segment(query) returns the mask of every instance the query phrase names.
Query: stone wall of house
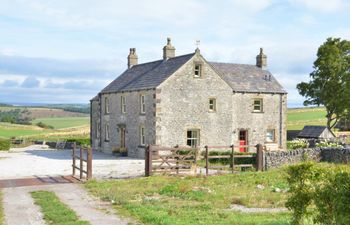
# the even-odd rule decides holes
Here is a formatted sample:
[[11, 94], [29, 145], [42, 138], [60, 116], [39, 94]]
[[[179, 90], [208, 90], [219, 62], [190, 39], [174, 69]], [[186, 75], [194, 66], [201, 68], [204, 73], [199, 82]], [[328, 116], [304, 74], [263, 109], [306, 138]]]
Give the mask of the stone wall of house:
[[91, 101], [91, 122], [90, 127], [91, 125], [90, 132], [91, 144], [92, 149], [96, 150], [100, 150], [100, 133], [99, 129], [100, 119], [100, 105], [98, 100], [93, 100], [95, 101]]
[[[105, 152], [111, 153], [115, 149], [120, 147], [120, 141], [121, 137], [120, 128], [125, 126], [126, 130], [125, 139], [125, 144], [128, 151], [128, 156], [139, 158], [143, 158], [145, 153], [145, 147], [140, 145], [140, 127], [145, 126], [145, 144], [147, 145], [155, 143], [155, 90], [141, 90], [141, 91], [101, 94], [101, 127], [100, 131], [101, 135], [101, 149]], [[145, 96], [145, 100], [146, 110], [145, 114], [141, 114], [140, 99], [141, 94]], [[126, 100], [126, 113], [122, 113], [121, 108], [121, 96], [125, 96]], [[105, 97], [109, 98], [109, 113], [105, 113]], [[109, 127], [109, 140], [106, 140], [106, 130], [105, 128], [108, 123]]]
[[273, 168], [277, 168], [282, 166], [285, 165], [298, 163], [307, 160], [320, 161], [322, 158], [321, 154], [322, 150], [319, 148], [312, 148], [308, 149], [298, 149], [290, 151], [281, 151], [265, 152], [264, 155], [264, 161], [265, 169], [267, 170]]
[[322, 161], [328, 162], [339, 163], [350, 164], [350, 149], [348, 148], [341, 148], [343, 149], [337, 148], [322, 148], [321, 155]]
[[[232, 144], [232, 88], [224, 81], [220, 78], [208, 63], [202, 58], [200, 54], [196, 55], [157, 88], [156, 91], [156, 144], [169, 147], [177, 145], [184, 146], [187, 144], [187, 130], [194, 129], [199, 130], [200, 136], [199, 147], [203, 148], [206, 145], [228, 145]], [[199, 63], [202, 68], [202, 74], [200, 78], [194, 78], [194, 66]], [[210, 112], [209, 110], [209, 98], [216, 98], [216, 112]]]
[[[287, 105], [286, 107], [287, 99], [287, 94], [272, 94], [268, 93], [264, 94], [234, 93], [233, 96], [233, 135], [234, 145], [239, 145], [239, 130], [247, 130], [248, 134], [248, 145], [253, 145], [260, 144], [267, 145], [270, 150], [277, 150], [286, 149], [286, 129]], [[263, 99], [263, 108], [262, 112], [253, 112], [253, 105], [254, 99]], [[266, 139], [266, 133], [269, 128], [275, 131], [274, 139], [274, 143], [265, 143]]]

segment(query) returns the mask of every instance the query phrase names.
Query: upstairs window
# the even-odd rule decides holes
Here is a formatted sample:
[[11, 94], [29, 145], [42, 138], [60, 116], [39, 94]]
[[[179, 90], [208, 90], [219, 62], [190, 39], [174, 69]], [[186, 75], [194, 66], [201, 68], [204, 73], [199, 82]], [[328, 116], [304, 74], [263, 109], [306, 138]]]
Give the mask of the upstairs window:
[[194, 77], [196, 78], [200, 78], [201, 77], [202, 69], [202, 65], [200, 64], [195, 64], [194, 69]]
[[109, 114], [109, 101], [108, 97], [105, 97], [105, 114]]
[[214, 98], [210, 98], [209, 101], [209, 112], [215, 112], [216, 110], [216, 99]]
[[141, 114], [145, 114], [146, 109], [145, 104], [145, 95], [140, 95], [140, 110]]
[[275, 130], [273, 129], [268, 129], [266, 133], [266, 137], [265, 141], [268, 142], [275, 142]]
[[145, 128], [146, 127], [142, 126], [140, 128], [140, 145], [143, 146], [145, 145]]
[[109, 141], [109, 126], [107, 123], [105, 126], [105, 141]]
[[253, 104], [253, 112], [262, 112], [263, 110], [263, 100], [261, 99], [254, 99]]
[[125, 96], [121, 96], [121, 111], [122, 113], [126, 113], [126, 100]]
[[187, 145], [192, 147], [196, 147], [199, 146], [199, 139], [200, 131], [198, 130], [187, 130]]

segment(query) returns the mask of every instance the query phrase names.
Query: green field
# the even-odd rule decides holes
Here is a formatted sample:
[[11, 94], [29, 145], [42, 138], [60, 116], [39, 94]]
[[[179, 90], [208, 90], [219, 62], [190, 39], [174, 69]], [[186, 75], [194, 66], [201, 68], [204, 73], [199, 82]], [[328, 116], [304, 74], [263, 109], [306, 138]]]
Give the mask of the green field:
[[304, 108], [288, 109], [288, 113], [287, 126], [287, 130], [302, 130], [302, 128], [306, 125], [321, 125], [325, 126], [326, 124], [326, 112], [325, 108], [321, 107], [316, 107], [314, 108]]
[[39, 122], [42, 122], [48, 125], [50, 125], [54, 127], [56, 129], [68, 128], [81, 126], [88, 125], [90, 122], [90, 117], [55, 117], [51, 118], [42, 118], [33, 120], [32, 123], [35, 124]]

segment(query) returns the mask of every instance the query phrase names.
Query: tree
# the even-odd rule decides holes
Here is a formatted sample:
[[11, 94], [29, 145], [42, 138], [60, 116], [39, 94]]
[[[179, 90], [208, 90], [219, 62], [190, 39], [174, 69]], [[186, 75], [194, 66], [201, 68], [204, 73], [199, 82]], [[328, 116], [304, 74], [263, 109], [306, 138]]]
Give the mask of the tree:
[[327, 41], [320, 46], [317, 53], [317, 58], [313, 65], [314, 71], [310, 73], [310, 80], [308, 83], [304, 82], [298, 83], [297, 88], [300, 95], [306, 97], [304, 104], [305, 106], [312, 105], [316, 105], [318, 106], [323, 105], [326, 109], [327, 127], [331, 130], [340, 118], [349, 117], [350, 107], [350, 41], [342, 40], [339, 38], [328, 38]]

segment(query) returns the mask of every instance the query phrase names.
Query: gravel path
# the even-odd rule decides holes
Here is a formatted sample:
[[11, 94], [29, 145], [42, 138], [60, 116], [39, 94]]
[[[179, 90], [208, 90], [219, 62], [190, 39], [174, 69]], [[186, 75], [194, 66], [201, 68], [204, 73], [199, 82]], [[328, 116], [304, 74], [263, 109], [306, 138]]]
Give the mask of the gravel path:
[[59, 199], [74, 210], [81, 220], [89, 221], [93, 225], [125, 225], [129, 223], [126, 219], [122, 219], [115, 214], [113, 212], [111, 205], [89, 196], [87, 192], [78, 184], [59, 184], [57, 185], [31, 186], [24, 187], [6, 188], [4, 190], [3, 202], [5, 215], [5, 225], [43, 225], [45, 224], [39, 207], [35, 205], [30, 195], [30, 191], [45, 190], [55, 192]]
[[[71, 175], [72, 170], [71, 167], [72, 162], [71, 155], [71, 150], [49, 150], [47, 146], [39, 145], [34, 145], [24, 148], [11, 149], [9, 152], [0, 152], [0, 179], [7, 179], [40, 176], [64, 176]], [[144, 175], [144, 160], [129, 158], [126, 157], [118, 158], [112, 155], [99, 152], [93, 152], [93, 177], [97, 179], [114, 178], [124, 178], [140, 176]]]
[[230, 207], [230, 210], [239, 211], [239, 212], [248, 213], [275, 213], [282, 212], [286, 212], [289, 210], [286, 208], [249, 208], [242, 205], [234, 204], [233, 203]]

